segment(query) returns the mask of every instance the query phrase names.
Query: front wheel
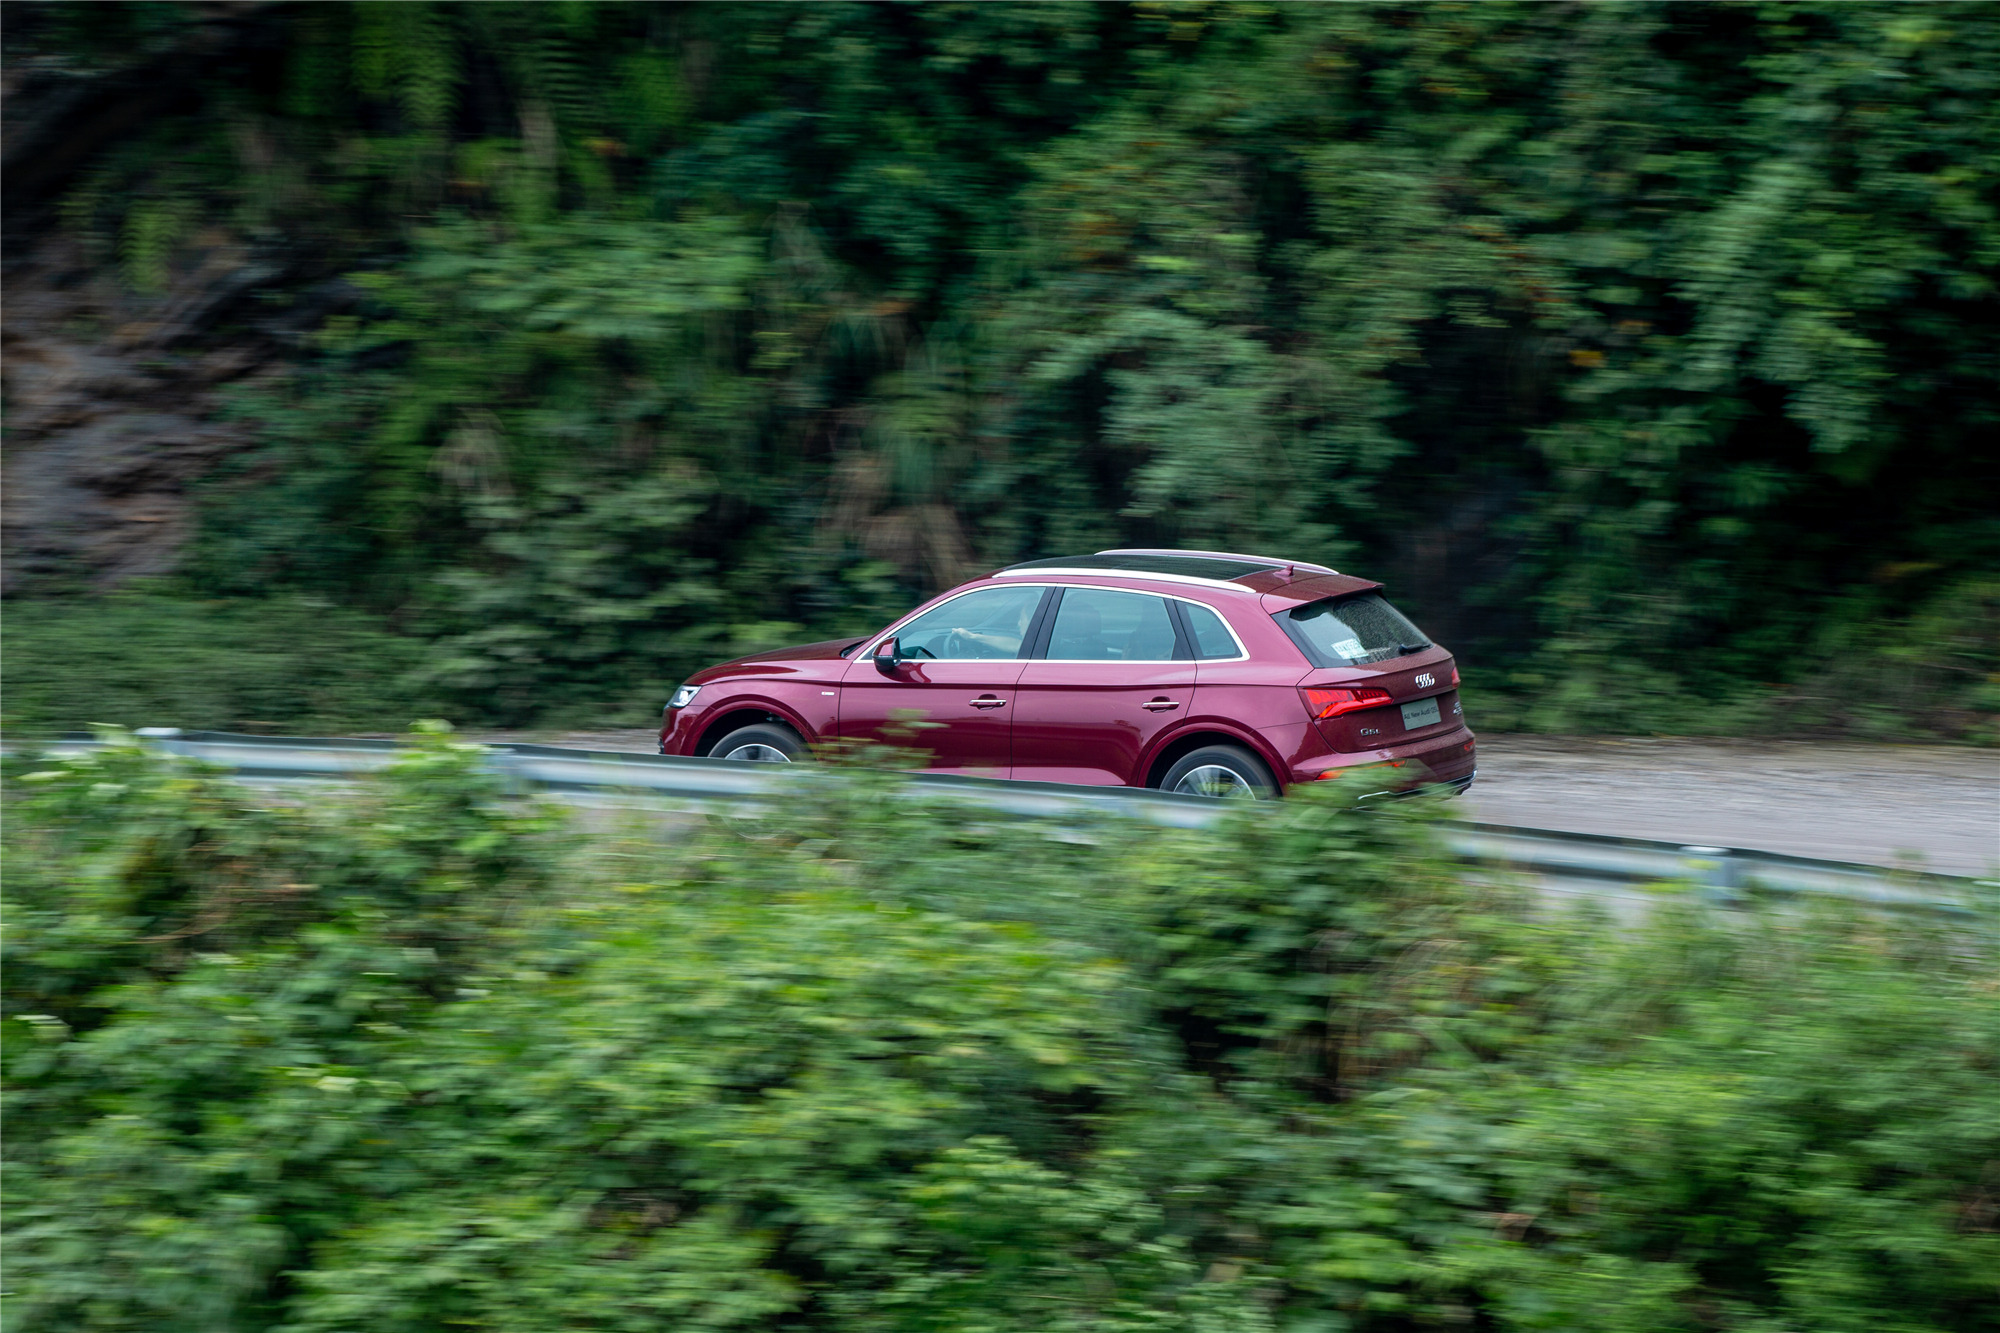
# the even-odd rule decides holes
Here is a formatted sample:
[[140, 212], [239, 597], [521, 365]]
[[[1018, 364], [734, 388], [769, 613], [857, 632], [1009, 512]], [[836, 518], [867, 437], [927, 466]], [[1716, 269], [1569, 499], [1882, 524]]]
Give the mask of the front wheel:
[[774, 723], [759, 723], [740, 728], [727, 735], [713, 747], [708, 757], [728, 760], [771, 763], [790, 763], [802, 760], [806, 754], [806, 745], [802, 738], [788, 727]]
[[1184, 756], [1169, 769], [1159, 785], [1161, 790], [1178, 794], [1230, 799], [1274, 799], [1278, 794], [1277, 785], [1264, 763], [1248, 750], [1232, 745], [1214, 745], [1200, 748]]

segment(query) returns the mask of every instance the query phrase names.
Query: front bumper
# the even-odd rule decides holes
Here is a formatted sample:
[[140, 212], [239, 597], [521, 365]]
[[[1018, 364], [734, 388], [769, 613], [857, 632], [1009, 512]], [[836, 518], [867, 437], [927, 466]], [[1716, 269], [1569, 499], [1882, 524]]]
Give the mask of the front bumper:
[[664, 712], [659, 735], [659, 753], [663, 755], [684, 755], [693, 753], [694, 739], [699, 733], [698, 723], [689, 717], [690, 710], [686, 708], [676, 709], [669, 708]]

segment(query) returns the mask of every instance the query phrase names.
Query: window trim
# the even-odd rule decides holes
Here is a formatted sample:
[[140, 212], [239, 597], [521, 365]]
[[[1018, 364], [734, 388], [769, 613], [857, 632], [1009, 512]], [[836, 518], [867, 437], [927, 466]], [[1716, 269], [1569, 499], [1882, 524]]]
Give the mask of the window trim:
[[[1185, 598], [1169, 597], [1170, 605], [1175, 605], [1174, 613], [1192, 661], [1223, 662], [1248, 660], [1249, 654], [1234, 627], [1220, 609], [1208, 604]], [[1184, 610], [1178, 609], [1189, 605], [1198, 606], [1212, 614], [1222, 624], [1237, 649], [1234, 656], [1200, 657], [1198, 641]]]
[[[1214, 614], [1221, 622], [1237, 648], [1236, 655], [1230, 657], [1196, 658], [1196, 662], [1208, 662], [1221, 663], [1247, 661], [1251, 655], [1239, 633], [1222, 608], [1191, 598], [1162, 594], [1171, 602], [1178, 602], [1200, 606]], [[1195, 649], [1192, 632], [1188, 631], [1188, 636], [1190, 651]]]
[[[1074, 588], [1156, 597], [1168, 603], [1175, 632], [1177, 648], [1185, 647], [1190, 656], [1165, 659], [1053, 659], [1045, 656], [1060, 602], [1047, 605], [1042, 626], [1029, 661], [1073, 665], [1189, 665], [1248, 661], [1250, 656], [1235, 628], [1220, 609], [1195, 599], [1137, 589], [1107, 587], [1095, 584], [1054, 584], [1049, 586], [1058, 590]], [[1196, 649], [1191, 632], [1187, 630], [1180, 614], [1172, 609], [1173, 603], [1186, 603], [1201, 606], [1218, 617], [1236, 645], [1237, 655], [1233, 657], [1201, 658], [1193, 656]]]
[[[862, 658], [873, 658], [883, 643], [893, 637], [899, 638], [903, 628], [920, 616], [943, 607], [961, 598], [989, 590], [1005, 590], [1007, 585], [986, 585], [968, 588], [930, 604], [922, 605], [893, 622], [888, 628], [870, 640], [864, 640], [868, 645], [867, 651], [858, 655]], [[1024, 661], [1026, 652], [1035, 645], [1042, 626], [1048, 616], [1051, 600], [1049, 593], [1061, 585], [1024, 585], [1030, 587], [1041, 586], [1042, 596], [1033, 612], [1023, 639], [1023, 646], [1013, 658], [928, 659], [947, 661]]]
[[1025, 646], [1025, 659], [1030, 662], [1043, 660], [1053, 635], [1053, 626], [1067, 585], [1047, 585], [1047, 593], [1037, 615], [1032, 634]]
[[[940, 659], [955, 661], [996, 661], [1017, 660], [1063, 664], [1190, 665], [1247, 661], [1251, 657], [1239, 634], [1222, 609], [1192, 598], [1138, 589], [1110, 587], [1102, 584], [1045, 583], [1014, 586], [1040, 586], [1044, 592], [1024, 637], [1024, 651], [1014, 659]], [[1113, 659], [1053, 659], [1044, 657], [1052, 632], [1058, 598], [1049, 595], [1071, 587], [1157, 597], [1171, 604], [1179, 601], [1200, 606], [1218, 616], [1238, 649], [1235, 657], [1137, 660]], [[869, 647], [857, 657], [872, 658], [886, 639], [900, 636], [900, 629], [928, 610], [936, 610], [962, 597], [992, 588], [1009, 586], [989, 583], [955, 593], [939, 601], [913, 610], [866, 643]], [[1191, 654], [1196, 649], [1191, 634], [1186, 630], [1178, 614], [1170, 614], [1175, 626], [1177, 645], [1184, 641]], [[1217, 584], [1233, 591], [1244, 591], [1239, 584]]]
[[[1107, 663], [1129, 665], [1168, 665], [1194, 662], [1191, 643], [1187, 637], [1179, 617], [1170, 606], [1174, 599], [1164, 594], [1126, 588], [1111, 588], [1092, 585], [1054, 585], [1059, 597], [1049, 607], [1044, 625], [1034, 647], [1035, 654], [1029, 661], [1081, 665], [1095, 663]], [[1175, 641], [1175, 656], [1168, 659], [1132, 659], [1112, 658], [1056, 659], [1044, 656], [1053, 637], [1053, 627], [1059, 617], [1062, 600], [1071, 589], [1082, 591], [1098, 591], [1137, 597], [1151, 597], [1166, 603], [1169, 622]]]

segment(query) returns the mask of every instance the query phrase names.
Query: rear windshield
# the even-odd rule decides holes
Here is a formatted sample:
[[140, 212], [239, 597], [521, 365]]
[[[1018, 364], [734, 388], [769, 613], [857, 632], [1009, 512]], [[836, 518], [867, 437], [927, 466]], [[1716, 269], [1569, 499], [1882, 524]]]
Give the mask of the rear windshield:
[[1342, 598], [1328, 599], [1308, 604], [1278, 615], [1276, 619], [1315, 665], [1325, 667], [1364, 665], [1399, 657], [1431, 646], [1428, 638], [1379, 594], [1371, 592]]

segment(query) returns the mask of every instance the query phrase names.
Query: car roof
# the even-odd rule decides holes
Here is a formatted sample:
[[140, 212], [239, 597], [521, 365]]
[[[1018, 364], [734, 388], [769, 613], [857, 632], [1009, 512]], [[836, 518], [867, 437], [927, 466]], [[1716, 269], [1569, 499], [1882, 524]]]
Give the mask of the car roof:
[[1374, 581], [1345, 576], [1325, 565], [1219, 551], [1163, 548], [1120, 548], [1079, 556], [1047, 558], [1013, 564], [995, 573], [994, 578], [1069, 575], [1195, 584], [1236, 592], [1260, 594], [1289, 605], [1381, 586]]

